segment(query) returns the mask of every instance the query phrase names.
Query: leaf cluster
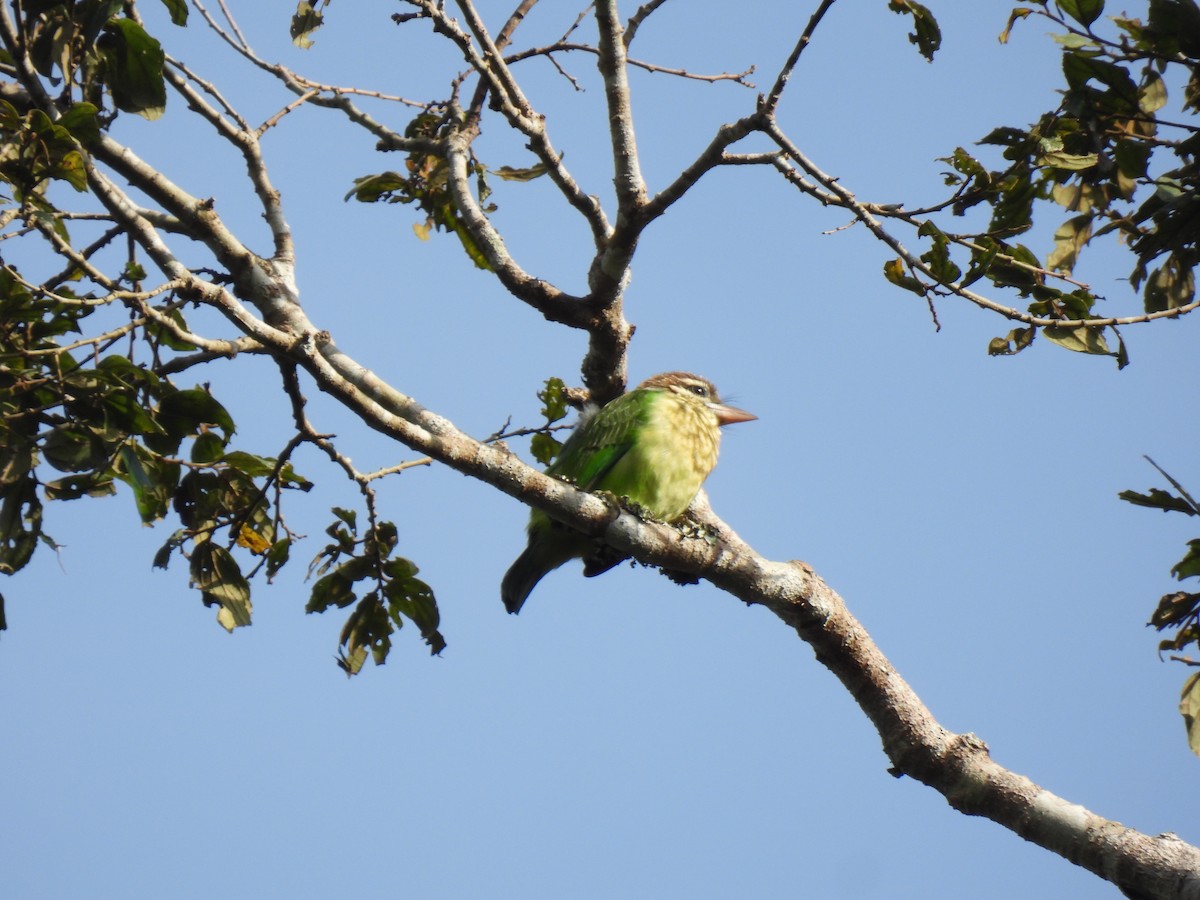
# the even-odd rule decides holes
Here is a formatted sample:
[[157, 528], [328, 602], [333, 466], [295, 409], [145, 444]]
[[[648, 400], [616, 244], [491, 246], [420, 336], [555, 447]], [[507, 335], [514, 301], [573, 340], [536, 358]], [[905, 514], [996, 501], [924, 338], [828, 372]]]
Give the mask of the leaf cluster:
[[362, 535], [358, 534], [356, 513], [352, 510], [334, 508], [335, 519], [325, 531], [332, 540], [316, 556], [310, 566], [310, 575], [318, 575], [305, 611], [312, 613], [355, 605], [341, 632], [338, 665], [350, 676], [357, 674], [370, 656], [377, 665], [384, 665], [391, 647], [391, 635], [402, 627], [406, 619], [415, 625], [433, 654], [440, 654], [447, 644], [439, 630], [440, 615], [431, 586], [416, 577], [419, 570], [411, 560], [393, 554], [398, 542], [396, 525], [391, 522], [372, 522]]
[[[0, 573], [13, 574], [28, 564], [38, 543], [58, 546], [43, 528], [44, 503], [114, 495], [120, 483], [129, 488], [140, 521], [151, 525], [174, 513], [181, 524], [153, 560], [156, 566], [165, 567], [176, 550], [188, 557], [192, 581], [206, 604], [218, 606], [218, 619], [227, 629], [250, 622], [249, 586], [230, 550], [241, 547], [264, 562], [269, 577], [286, 561], [288, 543], [277, 508], [281, 490], [307, 490], [311, 485], [284, 460], [258, 456], [229, 446], [237, 427], [226, 408], [203, 386], [183, 388], [156, 372], [154, 363], [135, 363], [132, 353], [105, 352], [80, 357], [59, 345], [62, 336], [81, 331], [82, 323], [101, 306], [62, 287], [53, 295], [34, 293], [10, 267], [0, 269]], [[160, 329], [143, 328], [142, 338], [155, 361], [167, 349], [192, 349]], [[174, 320], [183, 323], [182, 314], [174, 308]]]
[[[105, 105], [103, 98], [106, 92], [116, 109], [152, 119], [158, 119], [165, 111], [166, 92], [163, 70], [165, 56], [160, 43], [146, 32], [139, 22], [127, 15], [126, 4], [119, 0], [34, 0], [25, 4], [21, 24], [30, 59], [40, 75], [61, 86], [64, 98], [71, 98], [73, 89], [78, 89], [80, 96], [99, 108]], [[175, 25], [184, 25], [188, 19], [185, 0], [163, 0]]]
[[72, 106], [54, 123], [42, 110], [32, 109], [22, 114], [8, 101], [0, 100], [0, 180], [11, 187], [15, 201], [45, 211], [54, 210], [44, 196], [45, 186], [52, 181], [64, 181], [80, 193], [87, 189], [87, 178], [81, 148], [98, 133], [96, 118], [97, 109], [93, 104], [82, 102]]
[[[1116, 325], [1097, 311], [1098, 296], [1071, 277], [1085, 249], [1104, 235], [1114, 235], [1129, 247], [1135, 259], [1129, 281], [1141, 291], [1146, 315], [1186, 313], [1195, 302], [1195, 270], [1200, 261], [1200, 169], [1200, 129], [1192, 120], [1200, 106], [1200, 9], [1194, 0], [1152, 0], [1145, 21], [1123, 15], [1110, 17], [1102, 31], [1103, 0], [1071, 0], [1014, 8], [1000, 40], [1007, 42], [1016, 22], [1035, 15], [1051, 20], [1060, 30], [1053, 36], [1061, 47], [1064, 84], [1060, 104], [1027, 127], [997, 126], [979, 142], [1000, 150], [1006, 166], [993, 170], [961, 146], [941, 160], [949, 165], [944, 180], [955, 192], [944, 206], [958, 217], [979, 206], [990, 212], [986, 229], [973, 235], [951, 234], [927, 220], [919, 219], [919, 236], [929, 239], [930, 248], [919, 257], [923, 267], [902, 258], [887, 262], [883, 271], [888, 281], [924, 297], [945, 287], [960, 292], [982, 279], [1028, 300], [1026, 322], [988, 345], [992, 355], [1014, 354], [1030, 346], [1038, 334], [1074, 352], [1114, 356], [1122, 367], [1129, 359]], [[1046, 204], [1066, 213], [1054, 233], [1052, 249], [1042, 258], [1018, 238], [1033, 227], [1038, 204]], [[1168, 84], [1183, 84], [1170, 113]], [[964, 267], [952, 259], [963, 248], [970, 254]]]
[[545, 425], [532, 435], [530, 443], [530, 450], [535, 459], [545, 467], [558, 455], [563, 443], [554, 438], [549, 428], [567, 416], [566, 386], [563, 380], [557, 377], [551, 377], [546, 380], [544, 387], [536, 393], [538, 398], [542, 403], [541, 412], [545, 419]]
[[[1161, 597], [1148, 623], [1160, 632], [1173, 631], [1172, 635], [1159, 643], [1159, 653], [1184, 653], [1191, 644], [1200, 649], [1200, 592], [1175, 591]], [[1175, 490], [1176, 494], [1156, 487], [1144, 493], [1127, 490], [1120, 493], [1120, 498], [1135, 505], [1200, 517], [1200, 505], [1182, 485], [1149, 459]], [[1189, 677], [1183, 689], [1179, 708], [1187, 726], [1189, 745], [1200, 756], [1200, 672]], [[1188, 541], [1188, 551], [1169, 571], [1178, 580], [1200, 577], [1200, 538]], [[1200, 660], [1174, 654], [1171, 658], [1191, 666], [1200, 666]]]
[[889, 8], [895, 13], [912, 16], [914, 30], [909, 36], [909, 40], [928, 61], [932, 62], [935, 54], [940, 47], [942, 38], [940, 27], [930, 10], [925, 6], [912, 0], [889, 0]]
[[[450, 188], [449, 167], [444, 156], [432, 149], [418, 149], [408, 153], [405, 165], [406, 174], [388, 171], [355, 179], [353, 189], [345, 196], [363, 202], [380, 202], [414, 204], [425, 216], [425, 222], [414, 224], [414, 231], [420, 239], [426, 240], [434, 229], [455, 235], [476, 267], [490, 272], [492, 266], [463, 220]], [[429, 142], [426, 146], [435, 146], [438, 134], [447, 120], [446, 114], [423, 112], [415, 117], [406, 128], [405, 137]], [[486, 181], [486, 169], [472, 158], [471, 169], [477, 180], [477, 189], [481, 203], [492, 193]], [[484, 211], [494, 211], [495, 205], [489, 205]]]

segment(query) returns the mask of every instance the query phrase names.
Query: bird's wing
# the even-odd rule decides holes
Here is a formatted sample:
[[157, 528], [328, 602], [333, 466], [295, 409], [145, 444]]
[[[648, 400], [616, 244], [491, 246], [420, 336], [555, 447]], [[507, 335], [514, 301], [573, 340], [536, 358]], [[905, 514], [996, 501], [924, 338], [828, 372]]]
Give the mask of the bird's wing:
[[648, 409], [647, 396], [649, 391], [635, 390], [616, 399], [599, 410], [577, 428], [564, 445], [559, 456], [549, 470], [551, 474], [566, 478], [584, 490], [592, 490], [601, 484], [604, 477], [631, 448], [638, 426], [643, 424]]

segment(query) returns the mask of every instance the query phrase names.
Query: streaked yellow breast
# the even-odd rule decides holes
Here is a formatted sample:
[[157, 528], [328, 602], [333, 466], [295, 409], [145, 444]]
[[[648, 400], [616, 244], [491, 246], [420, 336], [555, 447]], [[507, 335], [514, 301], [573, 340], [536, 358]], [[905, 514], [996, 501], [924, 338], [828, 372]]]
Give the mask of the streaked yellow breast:
[[682, 515], [716, 464], [719, 452], [720, 432], [716, 416], [702, 401], [665, 390], [656, 396], [631, 448], [604, 480], [604, 489], [628, 497], [664, 521], [671, 521]]

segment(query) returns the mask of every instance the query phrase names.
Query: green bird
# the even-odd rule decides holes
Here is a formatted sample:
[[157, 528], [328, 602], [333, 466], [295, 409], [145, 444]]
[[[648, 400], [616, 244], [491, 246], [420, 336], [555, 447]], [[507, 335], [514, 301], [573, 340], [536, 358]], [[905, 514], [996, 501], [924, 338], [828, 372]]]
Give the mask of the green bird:
[[[671, 522], [681, 517], [718, 461], [720, 426], [757, 419], [755, 415], [722, 403], [712, 382], [689, 373], [671, 372], [655, 375], [590, 415], [584, 414], [547, 473], [569, 481], [584, 491], [605, 492], [627, 498], [661, 521]], [[532, 510], [528, 530], [528, 546], [508, 570], [501, 584], [501, 597], [508, 612], [516, 614], [540, 579], [572, 558], [585, 558], [584, 576], [598, 575], [620, 562], [622, 557], [599, 549], [595, 541], [556, 522], [540, 510]]]

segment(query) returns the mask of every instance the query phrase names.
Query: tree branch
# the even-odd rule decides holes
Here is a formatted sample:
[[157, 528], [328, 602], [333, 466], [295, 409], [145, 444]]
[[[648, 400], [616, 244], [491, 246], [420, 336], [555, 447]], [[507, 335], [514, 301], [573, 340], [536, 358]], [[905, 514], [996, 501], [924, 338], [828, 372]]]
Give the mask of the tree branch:
[[[405, 397], [410, 415], [396, 415], [354, 379], [349, 359], [310, 339], [287, 343], [284, 331], [257, 335], [304, 366], [323, 387], [372, 428], [456, 470], [477, 479], [642, 562], [702, 577], [747, 603], [766, 606], [813, 648], [819, 661], [841, 680], [878, 731], [895, 775], [907, 775], [941, 792], [952, 806], [967, 814], [984, 816], [1139, 896], [1200, 898], [1200, 850], [1172, 836], [1149, 837], [1068, 802], [992, 761], [985, 744], [973, 735], [958, 735], [941, 726], [845, 607], [843, 600], [803, 562], [772, 562], [760, 556], [702, 504], [694, 513], [712, 532], [702, 537], [690, 536], [670, 526], [645, 522], [602, 498], [578, 490], [525, 465], [506, 449], [478, 442]], [[421, 421], [411, 416], [412, 409], [421, 409]]]
[[609, 131], [613, 149], [614, 183], [618, 206], [617, 230], [620, 231], [624, 222], [634, 219], [645, 202], [646, 188], [640, 169], [627, 76], [627, 64], [624, 41], [615, 0], [599, 0], [596, 4], [596, 18], [599, 29], [598, 55], [598, 68], [603, 78], [608, 111]]
[[823, 0], [813, 14], [785, 63], [778, 74], [775, 82], [767, 96], [760, 103], [761, 112], [773, 116], [780, 100], [800, 56], [811, 40], [813, 34], [823, 18], [836, 0]]

